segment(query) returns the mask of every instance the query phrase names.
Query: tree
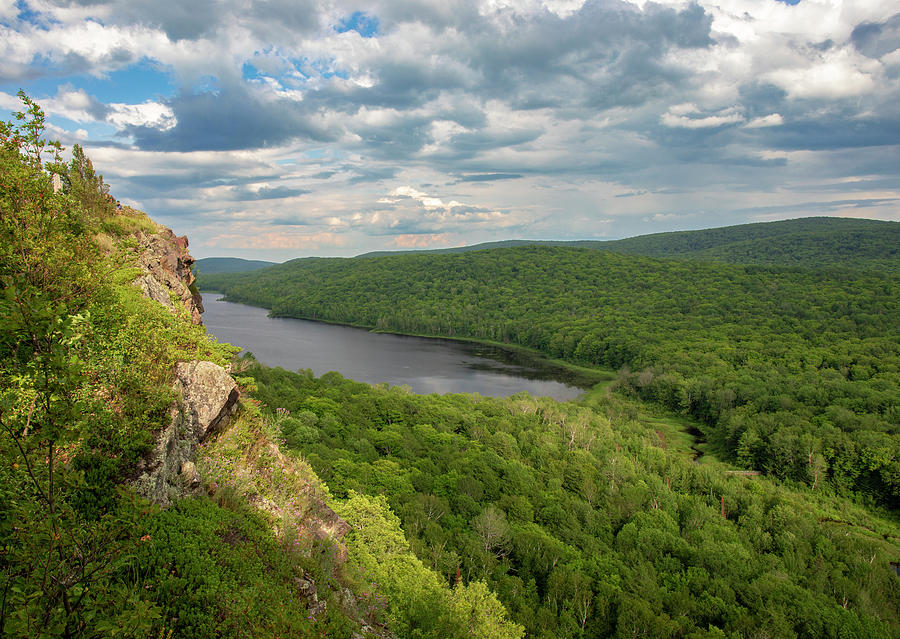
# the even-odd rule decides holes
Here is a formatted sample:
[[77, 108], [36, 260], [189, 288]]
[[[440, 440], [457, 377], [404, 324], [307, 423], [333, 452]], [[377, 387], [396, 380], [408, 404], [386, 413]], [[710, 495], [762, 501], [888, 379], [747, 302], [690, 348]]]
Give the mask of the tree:
[[524, 627], [506, 619], [506, 611], [494, 593], [490, 591], [486, 584], [481, 581], [475, 581], [465, 585], [457, 585], [453, 590], [450, 602], [450, 608], [453, 615], [467, 631], [465, 636], [477, 639], [521, 639], [524, 635]]
[[504, 556], [508, 553], [508, 541], [509, 527], [505, 513], [492, 504], [487, 506], [481, 514], [472, 521], [472, 527], [479, 537], [484, 551], [493, 555], [498, 558]]
[[[14, 114], [19, 123], [0, 123], [0, 205], [3, 221], [0, 230], [0, 421], [0, 457], [13, 468], [5, 478], [13, 487], [0, 507], [0, 546], [17, 549], [15, 553], [2, 552], [0, 586], [0, 634], [31, 636], [75, 636], [87, 626], [88, 609], [110, 603], [121, 593], [101, 592], [98, 584], [110, 575], [113, 564], [127, 546], [128, 523], [118, 518], [137, 511], [124, 509], [116, 514], [92, 512], [77, 500], [85, 481], [81, 470], [59, 459], [78, 445], [89, 411], [97, 406], [85, 383], [82, 342], [92, 326], [86, 303], [95, 286], [88, 273], [97, 254], [79, 217], [78, 202], [66, 195], [52, 193], [47, 169], [61, 171], [59, 143], [44, 141], [44, 113], [20, 91], [27, 111]], [[53, 158], [45, 164], [43, 156], [49, 151]]]

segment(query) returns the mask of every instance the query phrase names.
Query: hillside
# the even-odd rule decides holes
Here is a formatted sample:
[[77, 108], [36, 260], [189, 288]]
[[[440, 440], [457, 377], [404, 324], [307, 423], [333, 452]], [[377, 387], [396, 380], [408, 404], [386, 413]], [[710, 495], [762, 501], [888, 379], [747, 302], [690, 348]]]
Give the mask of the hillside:
[[900, 267], [900, 223], [848, 218], [819, 217], [741, 225], [696, 231], [673, 232], [648, 235], [600, 244], [594, 247], [625, 253], [650, 256], [719, 261], [744, 264], [763, 264], [817, 268], [831, 267], [897, 271]]
[[[900, 559], [900, 529], [895, 518], [842, 497], [840, 485], [736, 476], [715, 460], [697, 465], [665, 432], [674, 416], [639, 398], [656, 377], [622, 371], [617, 394], [597, 389], [578, 405], [521, 395], [499, 400], [470, 395], [418, 396], [401, 387], [368, 386], [341, 377], [265, 368], [206, 335], [187, 242], [134, 209], [114, 207], [102, 178], [78, 146], [67, 164], [43, 138], [43, 113], [25, 97], [23, 121], [0, 124], [0, 636], [20, 638], [291, 637], [349, 639], [550, 639], [600, 637], [716, 638], [749, 636], [888, 639], [900, 633], [900, 588], [891, 563]], [[411, 314], [408, 320], [455, 331], [491, 326], [498, 313], [519, 312], [522, 325], [506, 319], [498, 339], [517, 338], [553, 290], [585, 295], [579, 275], [590, 285], [626, 277], [652, 303], [679, 278], [691, 277], [708, 314], [739, 287], [758, 294], [732, 310], [751, 327], [764, 309], [778, 327], [780, 301], [809, 304], [811, 320], [838, 310], [852, 318], [833, 335], [853, 334], [876, 354], [847, 366], [848, 380], [866, 382], [845, 389], [827, 369], [847, 364], [825, 348], [813, 352], [832, 391], [846, 393], [864, 444], [878, 441], [873, 427], [889, 422], [874, 413], [878, 400], [891, 404], [894, 280], [872, 275], [825, 275], [711, 264], [670, 271], [665, 261], [573, 249], [527, 247], [503, 251], [420, 257], [303, 261], [240, 276], [236, 280], [311, 267], [309, 295], [354, 288], [356, 309], [343, 297], [310, 300], [333, 313], [367, 309], [394, 323], [412, 303], [401, 295], [408, 290], [427, 303], [438, 293], [408, 286], [434, 265], [453, 275], [455, 290], [441, 288], [451, 314]], [[864, 468], [850, 479], [881, 477], [883, 461], [867, 448]], [[565, 297], [553, 311], [577, 316], [582, 309]], [[644, 341], [634, 315], [613, 317]], [[701, 343], [691, 331], [690, 356], [705, 361]], [[845, 474], [859, 461], [847, 454], [838, 459]], [[817, 448], [807, 468], [842, 476], [818, 465]], [[356, 270], [360, 261], [373, 278], [363, 283]], [[779, 395], [778, 421], [791, 419]], [[567, 335], [553, 343], [564, 349], [576, 342]], [[63, 188], [53, 191], [51, 172], [59, 176]], [[796, 359], [775, 362], [793, 371]]]
[[434, 250], [394, 252], [384, 251], [367, 253], [358, 257], [381, 257], [391, 255], [418, 253], [454, 253], [529, 245], [552, 246], [606, 250], [625, 254], [745, 264], [761, 264], [815, 268], [835, 267], [896, 272], [900, 267], [900, 223], [850, 218], [816, 217], [772, 222], [748, 224], [702, 230], [658, 233], [619, 240], [599, 241], [589, 240], [567, 241], [547, 241], [513, 240]]
[[[395, 518], [380, 501], [363, 495], [337, 504], [305, 460], [280, 448], [281, 431], [245, 393], [254, 386], [252, 378], [232, 377], [235, 348], [210, 339], [200, 322], [201, 300], [194, 287], [188, 243], [137, 210], [116, 208], [101, 177], [77, 145], [70, 164], [61, 163], [59, 146], [43, 140], [43, 112], [23, 95], [26, 108], [19, 121], [0, 124], [0, 513], [0, 634], [4, 637], [333, 637], [342, 639], [411, 636], [471, 637], [470, 623], [482, 639], [522, 637], [522, 627], [510, 622], [493, 593], [475, 579], [453, 589], [413, 555]], [[54, 191], [51, 172], [59, 176], [62, 188]]]
[[192, 268], [193, 272], [197, 275], [202, 274], [213, 274], [228, 273], [247, 272], [256, 270], [277, 264], [275, 262], [271, 262], [259, 260], [248, 260], [239, 258], [223, 257], [214, 257], [210, 258], [202, 258], [195, 261]]
[[892, 274], [724, 264], [714, 262], [667, 260], [564, 247], [529, 246], [452, 254], [405, 255], [376, 258], [297, 260], [253, 274], [221, 279], [214, 285], [230, 300], [267, 307], [276, 315], [341, 322], [406, 333], [466, 337], [513, 343], [580, 364], [621, 370], [620, 387], [701, 421], [706, 435], [734, 462], [781, 478], [820, 486], [826, 479], [832, 490], [869, 499], [895, 510], [900, 507], [900, 476], [897, 472], [900, 426], [900, 278]]
[[494, 590], [514, 620], [525, 626], [527, 636], [545, 639], [593, 637], [888, 637], [900, 630], [896, 604], [900, 596], [889, 560], [900, 552], [899, 528], [820, 492], [781, 487], [769, 480], [728, 475], [721, 464], [695, 464], [644, 420], [640, 403], [599, 392], [582, 405], [533, 398], [525, 394], [499, 400], [467, 395], [415, 395], [401, 388], [370, 387], [330, 373], [321, 377], [253, 366], [246, 371], [258, 382], [257, 396], [265, 405], [282, 407], [276, 418], [289, 449], [301, 451], [338, 498], [378, 494], [398, 517], [417, 557], [448, 579], [483, 580]]

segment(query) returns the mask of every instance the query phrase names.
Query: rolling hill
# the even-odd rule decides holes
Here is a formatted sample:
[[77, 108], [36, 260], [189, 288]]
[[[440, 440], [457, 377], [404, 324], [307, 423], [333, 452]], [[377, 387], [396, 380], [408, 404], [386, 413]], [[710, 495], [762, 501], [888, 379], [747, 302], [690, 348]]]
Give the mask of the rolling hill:
[[749, 264], [766, 264], [815, 268], [832, 267], [880, 270], [896, 270], [900, 261], [900, 223], [850, 218], [815, 217], [781, 221], [749, 224], [699, 230], [658, 233], [619, 240], [587, 240], [565, 241], [512, 240], [445, 249], [394, 252], [382, 251], [364, 254], [358, 257], [380, 257], [390, 255], [416, 253], [454, 253], [529, 245], [560, 246], [595, 249], [644, 256]]
[[268, 267], [277, 263], [259, 260], [248, 260], [240, 258], [224, 257], [213, 257], [211, 258], [202, 258], [195, 261], [192, 268], [195, 274], [214, 274], [225, 273], [248, 272]]

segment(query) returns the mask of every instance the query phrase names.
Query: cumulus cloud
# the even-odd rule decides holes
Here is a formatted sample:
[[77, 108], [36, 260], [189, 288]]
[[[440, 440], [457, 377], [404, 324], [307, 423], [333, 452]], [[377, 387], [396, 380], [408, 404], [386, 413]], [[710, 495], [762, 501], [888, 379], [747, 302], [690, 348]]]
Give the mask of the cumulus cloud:
[[177, 122], [173, 111], [168, 105], [157, 102], [148, 101], [140, 104], [109, 103], [109, 112], [106, 116], [106, 120], [121, 130], [130, 127], [145, 127], [154, 128], [162, 131], [166, 131], [176, 126]]
[[677, 127], [695, 129], [717, 127], [744, 122], [744, 117], [738, 113], [736, 109], [732, 107], [713, 114], [705, 115], [693, 104], [677, 105], [670, 108], [666, 113], [661, 116], [661, 122], [668, 127]]
[[447, 245], [449, 236], [446, 232], [439, 234], [406, 234], [394, 236], [391, 241], [392, 245], [398, 248], [413, 249], [421, 249]]
[[498, 210], [493, 210], [481, 206], [471, 205], [455, 200], [445, 201], [440, 198], [432, 196], [408, 186], [400, 186], [391, 191], [390, 196], [401, 199], [408, 198], [419, 203], [424, 212], [424, 217], [430, 220], [445, 223], [482, 223], [486, 222], [501, 223], [507, 214]]
[[[118, 193], [203, 239], [204, 248], [244, 238], [241, 250], [353, 251], [412, 243], [465, 243], [509, 236], [617, 236], [653, 231], [653, 224], [678, 224], [687, 214], [695, 225], [746, 221], [752, 201], [789, 211], [803, 192], [853, 190], [857, 201], [868, 187], [883, 216], [897, 192], [900, 135], [900, 15], [889, 3], [804, 1], [796, 4], [743, 0], [374, 0], [364, 7], [342, 0], [201, 0], [190, 4], [161, 0], [0, 0], [0, 109], [17, 110], [16, 89], [22, 85], [40, 101], [61, 139], [85, 144]], [[273, 242], [274, 225], [303, 230], [284, 245]], [[153, 68], [151, 83], [134, 73], [143, 66]], [[253, 246], [252, 233], [267, 238]]]

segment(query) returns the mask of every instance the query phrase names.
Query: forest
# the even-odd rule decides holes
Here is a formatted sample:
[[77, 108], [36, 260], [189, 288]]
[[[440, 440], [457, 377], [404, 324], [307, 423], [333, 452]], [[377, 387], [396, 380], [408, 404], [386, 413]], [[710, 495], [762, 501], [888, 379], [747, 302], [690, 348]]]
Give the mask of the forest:
[[[891, 274], [663, 260], [568, 247], [526, 247], [443, 255], [300, 261], [222, 280], [236, 294], [285, 312], [394, 330], [523, 344], [552, 356], [619, 370], [613, 386], [595, 388], [576, 404], [519, 395], [500, 400], [468, 395], [425, 396], [325, 375], [266, 368], [215, 339], [182, 308], [146, 297], [137, 286], [144, 240], [165, 230], [131, 207], [116, 208], [102, 176], [79, 146], [63, 161], [61, 145], [44, 138], [44, 113], [22, 92], [23, 111], [0, 126], [0, 636], [29, 638], [294, 637], [348, 639], [508, 639], [564, 637], [894, 637], [900, 634], [900, 533], [896, 520], [897, 280]], [[174, 383], [174, 370], [185, 361], [227, 366], [242, 394], [229, 424], [196, 447], [197, 486], [163, 506], [137, 494], [133, 481], [183, 407], [184, 387]], [[766, 470], [771, 477], [743, 477], [721, 462], [696, 463], [660, 430], [673, 411], [702, 427], [720, 454], [734, 463]], [[312, 534], [326, 510], [344, 537]]]
[[618, 389], [697, 420], [706, 438], [733, 464], [764, 472], [780, 480], [856, 498], [895, 513], [900, 506], [900, 279], [894, 271], [730, 264], [707, 261], [650, 258], [582, 248], [525, 246], [450, 254], [416, 254], [350, 259], [305, 258], [247, 274], [202, 276], [200, 287], [225, 292], [227, 300], [267, 307], [275, 315], [345, 323], [410, 334], [473, 338], [528, 347], [554, 358], [619, 371]]
[[[510, 240], [453, 248], [416, 251], [414, 253], [454, 253], [531, 245], [597, 249], [626, 254], [748, 264], [766, 264], [786, 266], [800, 266], [817, 269], [834, 267], [897, 272], [900, 267], [900, 223], [852, 218], [818, 217], [739, 225], [699, 230], [658, 233], [617, 240], [532, 241]], [[395, 255], [412, 251], [380, 251], [365, 254], [359, 257]], [[255, 269], [243, 268], [246, 272]]]
[[523, 394], [501, 400], [465, 395], [415, 395], [401, 388], [371, 387], [330, 372], [317, 379], [308, 371], [291, 372], [252, 365], [246, 373], [256, 380], [255, 397], [262, 401], [281, 430], [286, 448], [302, 453], [337, 498], [381, 494], [398, 518], [417, 558], [450, 581], [484, 580], [497, 594], [514, 621], [524, 625], [528, 637], [750, 637], [892, 637], [900, 630], [900, 589], [889, 561], [898, 550], [897, 525], [873, 518], [839, 500], [821, 500], [815, 491], [790, 491], [769, 480], [725, 475], [720, 464], [705, 467], [666, 449], [664, 443], [638, 419], [635, 400], [600, 392], [589, 405], [542, 400]]

